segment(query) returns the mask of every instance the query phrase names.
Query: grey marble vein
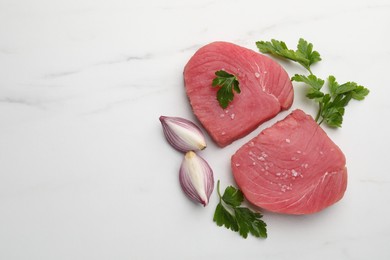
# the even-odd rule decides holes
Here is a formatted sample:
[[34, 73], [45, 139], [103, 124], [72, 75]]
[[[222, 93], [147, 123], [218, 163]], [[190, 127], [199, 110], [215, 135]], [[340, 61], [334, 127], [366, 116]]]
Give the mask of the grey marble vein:
[[94, 64], [94, 66], [107, 65], [122, 63], [124, 63], [134, 61], [140, 61], [147, 60], [153, 57], [153, 55], [151, 54], [146, 54], [144, 55], [130, 55], [119, 58], [113, 59], [109, 59], [98, 62]]
[[39, 102], [33, 102], [33, 101], [21, 98], [16, 98], [6, 97], [2, 97], [4, 98], [0, 98], [0, 103], [9, 104], [14, 104], [26, 106], [31, 107], [40, 108], [38, 109], [43, 109], [43, 107], [41, 103]]
[[82, 70], [80, 69], [76, 70], [71, 70], [55, 72], [47, 74], [43, 77], [48, 78], [50, 79], [64, 77], [68, 76], [82, 72]]

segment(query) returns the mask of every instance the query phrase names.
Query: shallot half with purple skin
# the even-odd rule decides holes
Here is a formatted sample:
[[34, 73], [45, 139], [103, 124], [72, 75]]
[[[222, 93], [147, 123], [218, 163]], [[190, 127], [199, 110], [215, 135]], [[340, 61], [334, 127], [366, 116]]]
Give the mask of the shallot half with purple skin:
[[205, 138], [202, 132], [199, 127], [192, 122], [184, 118], [176, 117], [160, 116], [160, 120], [163, 127], [164, 134], [168, 142], [177, 150], [185, 153], [189, 151], [193, 151], [202, 150], [206, 148], [206, 143]]
[[192, 200], [196, 202], [201, 203], [204, 207], [208, 204], [211, 193], [212, 194], [214, 187], [214, 181], [213, 172], [211, 168], [207, 162], [201, 157], [192, 151], [186, 153], [180, 168], [179, 177], [180, 183], [183, 190], [188, 197]]
[[209, 199], [214, 189], [214, 181], [213, 172], [210, 166], [202, 157], [198, 156], [195, 152], [206, 148], [206, 143], [204, 135], [198, 126], [192, 122], [184, 118], [176, 117], [160, 116], [160, 120], [163, 127], [164, 134], [167, 140], [173, 148], [186, 154], [185, 155], [180, 167], [179, 176], [180, 185], [185, 194], [192, 200], [205, 206], [209, 203]]

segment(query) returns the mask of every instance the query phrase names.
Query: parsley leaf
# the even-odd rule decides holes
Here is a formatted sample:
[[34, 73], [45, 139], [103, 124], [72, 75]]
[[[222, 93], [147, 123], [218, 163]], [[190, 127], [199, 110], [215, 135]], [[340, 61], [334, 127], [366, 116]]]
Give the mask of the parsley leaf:
[[324, 80], [321, 79], [312, 74], [308, 76], [301, 75], [297, 74], [295, 74], [291, 79], [292, 81], [303, 82], [311, 86], [312, 88], [316, 90], [320, 90], [322, 87], [324, 83]]
[[269, 53], [275, 56], [279, 56], [285, 58], [298, 62], [307, 63], [309, 62], [309, 60], [299, 53], [298, 53], [293, 50], [288, 49], [287, 44], [286, 46], [285, 42], [273, 39], [269, 42], [264, 41], [260, 41], [256, 42], [256, 45], [261, 53]]
[[240, 206], [244, 199], [244, 197], [241, 191], [231, 186], [230, 186], [226, 188], [224, 193], [222, 197], [222, 200], [227, 204], [233, 207], [237, 207]]
[[313, 51], [313, 44], [309, 43], [305, 40], [301, 38], [297, 45], [297, 50], [288, 49], [287, 45], [284, 42], [273, 39], [270, 41], [258, 41], [256, 44], [260, 52], [264, 53], [268, 53], [277, 57], [285, 58], [297, 62], [309, 71], [310, 75], [308, 76], [295, 74], [290, 80], [304, 83], [310, 87], [305, 96], [319, 103], [319, 109], [315, 120], [320, 124], [323, 122], [332, 127], [341, 127], [346, 107], [351, 99], [362, 100], [370, 93], [368, 89], [353, 82], [347, 82], [340, 85], [336, 80], [334, 76], [330, 75], [327, 80], [329, 93], [326, 94], [321, 90], [325, 82], [325, 81], [314, 75], [311, 70], [311, 65], [321, 60], [320, 54], [316, 51]]
[[357, 86], [355, 90], [352, 93], [352, 98], [356, 100], [362, 100], [369, 94], [369, 90], [366, 88], [362, 86]]
[[296, 51], [288, 49], [287, 45], [282, 41], [280, 41], [273, 39], [269, 42], [270, 41], [260, 41], [256, 42], [256, 45], [261, 53], [269, 53], [275, 56], [285, 58], [299, 63], [305, 68], [312, 74], [311, 69], [311, 65], [321, 60], [320, 54], [316, 51], [313, 51], [313, 44], [309, 43], [305, 40], [301, 38], [298, 43]]
[[236, 232], [239, 230], [238, 224], [234, 216], [228, 211], [226, 209], [222, 204], [223, 203], [219, 203], [216, 208], [213, 221], [214, 220], [218, 226], [225, 226], [226, 228]]
[[310, 67], [311, 65], [321, 60], [320, 54], [316, 51], [313, 51], [313, 44], [311, 43], [309, 43], [305, 40], [301, 38], [300, 37], [297, 47], [297, 52], [301, 53], [309, 62], [305, 63], [299, 63], [302, 65], [307, 69], [308, 69], [311, 74]]
[[313, 75], [306, 76], [297, 74], [292, 77], [292, 81], [302, 82], [310, 86], [310, 87], [306, 95], [308, 98], [316, 100], [319, 104], [319, 109], [315, 119], [317, 122], [321, 119], [320, 123], [324, 122], [332, 127], [341, 127], [346, 107], [351, 99], [362, 100], [368, 95], [369, 91], [368, 89], [353, 82], [349, 82], [339, 85], [334, 76], [330, 75], [328, 78], [328, 86], [329, 94], [326, 94], [320, 91], [325, 81]]
[[267, 236], [266, 224], [262, 219], [261, 221], [262, 216], [260, 213], [254, 212], [247, 208], [240, 206], [244, 199], [242, 192], [238, 189], [232, 186], [228, 186], [225, 190], [224, 194], [221, 197], [220, 188], [219, 190], [220, 181], [218, 180], [217, 186], [217, 190], [219, 197], [220, 201], [216, 208], [213, 220], [219, 226], [225, 226], [226, 228], [239, 233], [242, 237], [247, 238], [249, 233], [256, 237], [266, 238]]
[[238, 207], [234, 209], [234, 211], [239, 227], [239, 232], [242, 237], [247, 238], [248, 233], [251, 233], [253, 236], [258, 237], [262, 237], [266, 238], [267, 236], [266, 224], [262, 219], [261, 221], [262, 215], [258, 213], [253, 212], [247, 208], [239, 207]]
[[227, 108], [228, 104], [233, 100], [234, 96], [233, 89], [236, 93], [240, 93], [241, 91], [239, 87], [239, 83], [237, 77], [234, 75], [227, 72], [223, 70], [220, 70], [215, 72], [216, 78], [214, 78], [212, 82], [212, 86], [215, 87], [219, 86], [220, 88], [217, 92], [217, 101], [218, 99], [220, 105], [223, 109]]
[[337, 89], [339, 85], [336, 81], [335, 77], [331, 75], [328, 78], [328, 87], [331, 95], [334, 96], [335, 96], [336, 89]]

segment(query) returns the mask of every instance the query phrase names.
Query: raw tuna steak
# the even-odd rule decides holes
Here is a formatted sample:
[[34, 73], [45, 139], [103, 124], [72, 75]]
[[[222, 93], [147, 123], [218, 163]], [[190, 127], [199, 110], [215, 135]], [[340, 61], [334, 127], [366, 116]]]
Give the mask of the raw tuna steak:
[[[222, 147], [246, 135], [263, 122], [277, 115], [281, 110], [288, 109], [293, 101], [293, 90], [291, 82], [287, 73], [277, 62], [263, 55], [248, 49], [226, 42], [214, 42], [199, 49], [189, 61], [184, 70], [184, 79], [187, 94], [194, 113], [215, 142]], [[234, 99], [226, 109], [221, 108], [216, 98], [217, 88], [212, 87], [212, 81], [215, 77], [215, 71], [224, 70], [229, 73], [236, 75], [240, 83], [241, 93], [235, 94]]]
[[317, 212], [335, 203], [343, 197], [347, 184], [347, 173], [345, 156], [335, 143], [333, 143], [319, 125], [311, 117], [300, 110], [295, 110], [283, 120], [264, 130], [256, 137], [240, 148], [232, 157], [231, 161], [234, 178], [247, 199], [255, 205], [270, 211], [289, 214], [308, 214]]

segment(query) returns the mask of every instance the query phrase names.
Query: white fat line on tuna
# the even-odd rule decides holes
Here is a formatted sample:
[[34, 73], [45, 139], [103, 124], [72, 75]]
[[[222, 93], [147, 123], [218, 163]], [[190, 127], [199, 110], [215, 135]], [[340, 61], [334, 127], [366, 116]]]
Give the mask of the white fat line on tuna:
[[337, 171], [335, 172], [329, 172], [327, 170], [321, 178], [320, 183], [322, 184], [327, 176], [330, 175], [334, 175], [338, 173]]
[[[309, 193], [305, 193], [303, 196], [294, 202], [290, 204], [289, 204], [286, 206], [279, 209], [284, 209], [292, 207], [296, 204], [300, 203], [300, 201], [304, 199], [307, 195]], [[277, 201], [276, 203], [282, 203], [292, 200], [293, 196], [292, 199], [290, 196], [289, 198], [287, 198], [283, 200]], [[273, 203], [268, 203], [268, 204], [272, 204]], [[276, 202], [272, 202], [274, 203]]]
[[[264, 190], [268, 192], [269, 193], [275, 192], [275, 190], [267, 188], [255, 182], [251, 179], [246, 176], [247, 180], [252, 184], [258, 188], [255, 190]], [[268, 181], [264, 176], [260, 175], [258, 177], [262, 178], [270, 183], [270, 184], [274, 185], [275, 183]], [[245, 192], [250, 193], [255, 195], [259, 195], [259, 194], [254, 192], [250, 190], [248, 190]], [[268, 197], [270, 196], [265, 196], [263, 195], [263, 197]], [[268, 194], [264, 192], [263, 194], [264, 194]]]
[[256, 74], [260, 75], [261, 71], [259, 66], [256, 61], [255, 64], [257, 68], [257, 73], [256, 71], [255, 75], [258, 79], [258, 75], [257, 77]]

